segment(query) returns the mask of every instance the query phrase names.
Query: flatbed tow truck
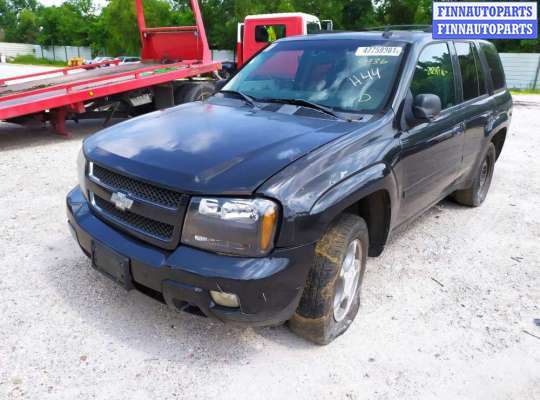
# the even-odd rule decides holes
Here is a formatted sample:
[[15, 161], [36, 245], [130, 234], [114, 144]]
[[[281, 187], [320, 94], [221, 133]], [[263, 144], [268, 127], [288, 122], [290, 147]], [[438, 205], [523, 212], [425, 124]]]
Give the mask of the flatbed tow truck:
[[[213, 62], [198, 1], [190, 0], [195, 22], [194, 26], [163, 27], [146, 28], [142, 0], [135, 0], [138, 26], [141, 44], [141, 63], [118, 65], [118, 60], [66, 68], [0, 79], [0, 120], [20, 124], [49, 122], [56, 133], [69, 136], [64, 121], [94, 118], [105, 118], [105, 124], [114, 116], [127, 117], [153, 110], [166, 108], [174, 105], [201, 99], [213, 93], [215, 84], [220, 78], [221, 63]], [[240, 67], [256, 53], [267, 46], [274, 40], [293, 35], [304, 35], [321, 29], [321, 23], [317, 17], [301, 13], [284, 13], [249, 16], [238, 27], [238, 62], [233, 69]]]
[[194, 26], [146, 28], [142, 0], [135, 0], [142, 49], [141, 54], [142, 63], [122, 65], [109, 61], [102, 63], [71, 67], [9, 78], [0, 80], [0, 120], [18, 123], [23, 123], [33, 120], [44, 122], [49, 121], [56, 132], [66, 136], [65, 119], [74, 119], [98, 117], [105, 110], [110, 115], [122, 105], [137, 107], [153, 101], [158, 108], [174, 105], [174, 92], [179, 90], [185, 79], [216, 73], [220, 68], [220, 63], [212, 61], [200, 10], [197, 0], [190, 0], [195, 22]]

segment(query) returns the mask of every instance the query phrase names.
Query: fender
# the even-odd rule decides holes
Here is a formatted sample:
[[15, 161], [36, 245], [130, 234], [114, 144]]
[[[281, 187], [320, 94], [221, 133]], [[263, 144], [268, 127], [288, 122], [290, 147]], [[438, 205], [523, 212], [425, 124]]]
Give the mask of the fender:
[[364, 197], [380, 189], [384, 189], [384, 177], [388, 174], [385, 164], [379, 163], [368, 168], [350, 177], [336, 185], [330, 189], [320, 197], [314, 205], [310, 213], [312, 215], [320, 214], [324, 212], [329, 213], [327, 217], [331, 220], [337, 215], [333, 209], [338, 208], [342, 210], [347, 208]]
[[467, 188], [472, 184], [475, 172], [476, 172], [483, 160], [488, 148], [489, 144], [497, 134], [504, 130], [508, 131], [512, 119], [513, 103], [511, 95], [509, 92], [505, 91], [495, 95], [495, 98], [491, 100], [494, 105], [494, 109], [485, 128], [483, 144], [483, 150], [478, 154], [473, 167], [471, 170], [459, 185], [459, 189]]
[[278, 200], [282, 206], [282, 214], [280, 232], [277, 242], [277, 247], [289, 247], [312, 243], [320, 239], [329, 224], [338, 214], [363, 196], [384, 188], [394, 198], [396, 191], [390, 168], [399, 153], [400, 147], [391, 124], [394, 113], [390, 112], [367, 125], [359, 125], [358, 129], [345, 136], [318, 149], [295, 162], [268, 181], [258, 190], [259, 194]]
[[384, 163], [377, 163], [344, 180], [333, 187], [320, 197], [309, 214], [317, 221], [316, 235], [320, 237], [335, 218], [345, 210], [350, 209], [354, 213], [360, 212], [370, 228], [370, 256], [378, 256], [384, 247], [390, 232], [399, 200], [398, 187], [393, 171]]

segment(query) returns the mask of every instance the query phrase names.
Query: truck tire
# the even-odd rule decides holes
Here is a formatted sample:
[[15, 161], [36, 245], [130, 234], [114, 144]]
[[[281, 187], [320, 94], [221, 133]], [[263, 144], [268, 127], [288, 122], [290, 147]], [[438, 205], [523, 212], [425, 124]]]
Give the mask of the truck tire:
[[490, 187], [494, 171], [494, 168], [496, 160], [496, 150], [494, 144], [490, 143], [482, 161], [476, 171], [472, 185], [466, 189], [457, 191], [451, 196], [455, 201], [460, 204], [472, 207], [478, 207], [484, 202]]
[[346, 331], [357, 314], [360, 304], [360, 291], [366, 264], [369, 238], [367, 225], [363, 219], [356, 215], [344, 213], [336, 220], [316, 245], [314, 265], [309, 273], [307, 283], [298, 307], [295, 313], [288, 323], [291, 330], [300, 336], [306, 339], [321, 345], [327, 344]]
[[209, 82], [187, 82], [175, 90], [174, 99], [176, 105], [186, 103], [203, 100], [215, 93], [214, 84]]

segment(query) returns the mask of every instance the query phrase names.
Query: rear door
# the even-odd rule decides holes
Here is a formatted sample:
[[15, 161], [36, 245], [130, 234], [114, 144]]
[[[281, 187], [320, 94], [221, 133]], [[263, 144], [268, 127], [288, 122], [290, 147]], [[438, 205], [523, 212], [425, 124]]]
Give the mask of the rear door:
[[490, 94], [492, 115], [488, 125], [488, 134], [491, 135], [507, 126], [510, 121], [512, 110], [512, 98], [510, 93], [506, 86], [505, 76], [502, 63], [494, 44], [484, 41], [479, 41], [480, 53], [480, 58], [483, 58], [483, 62], [486, 68], [488, 78], [491, 88]]
[[400, 216], [400, 223], [413, 217], [441, 199], [452, 185], [456, 178], [461, 161], [462, 155], [464, 125], [455, 111], [458, 100], [458, 92], [456, 88], [456, 73], [452, 56], [452, 49], [447, 42], [436, 42], [427, 45], [419, 55], [410, 88], [413, 99], [417, 94], [434, 94], [440, 96], [442, 107], [442, 113], [431, 121], [421, 123], [403, 132], [400, 137], [402, 148], [402, 159], [399, 164], [399, 172], [402, 184], [402, 196]]
[[460, 78], [461, 100], [458, 110], [463, 116], [465, 124], [465, 137], [463, 151], [463, 159], [460, 170], [460, 176], [466, 177], [475, 167], [476, 161], [484, 148], [490, 121], [493, 116], [491, 110], [491, 102], [489, 97], [486, 77], [480, 61], [478, 49], [473, 42], [455, 42], [456, 53], [459, 65]]

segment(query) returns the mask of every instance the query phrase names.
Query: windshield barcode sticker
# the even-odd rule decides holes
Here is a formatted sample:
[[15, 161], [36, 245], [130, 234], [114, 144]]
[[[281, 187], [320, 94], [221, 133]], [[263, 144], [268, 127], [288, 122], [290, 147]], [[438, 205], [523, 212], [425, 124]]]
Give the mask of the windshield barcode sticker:
[[400, 56], [402, 51], [402, 47], [396, 47], [376, 46], [371, 47], [358, 47], [356, 51], [356, 56]]

